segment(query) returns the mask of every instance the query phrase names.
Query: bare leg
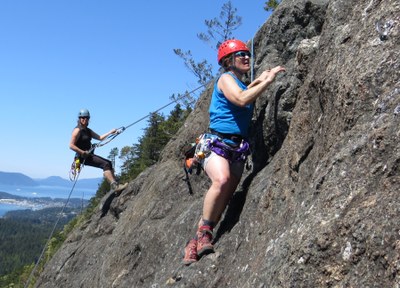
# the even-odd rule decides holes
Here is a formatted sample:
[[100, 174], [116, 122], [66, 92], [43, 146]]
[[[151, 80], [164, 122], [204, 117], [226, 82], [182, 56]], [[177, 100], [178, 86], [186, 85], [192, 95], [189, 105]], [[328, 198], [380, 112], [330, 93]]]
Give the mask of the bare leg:
[[[239, 183], [240, 179], [231, 174], [230, 169], [229, 162], [224, 158], [216, 155], [211, 158], [207, 164], [206, 169], [206, 174], [211, 178], [212, 183], [210, 187], [205, 196], [203, 206], [203, 213], [202, 218], [213, 222], [217, 224], [220, 218]], [[199, 225], [202, 225], [201, 220]]]
[[115, 178], [113, 172], [111, 170], [107, 170], [103, 172], [104, 177], [106, 178], [109, 184], [113, 183], [115, 180]]

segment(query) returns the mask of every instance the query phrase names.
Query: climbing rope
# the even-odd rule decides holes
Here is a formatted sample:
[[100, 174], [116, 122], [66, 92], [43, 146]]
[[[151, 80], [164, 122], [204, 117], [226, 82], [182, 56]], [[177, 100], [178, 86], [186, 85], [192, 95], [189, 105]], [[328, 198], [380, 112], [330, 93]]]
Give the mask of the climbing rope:
[[[176, 99], [154, 111], [130, 124], [128, 126], [124, 127], [123, 126], [124, 130], [141, 121], [149, 117], [153, 114], [158, 112], [173, 104], [193, 93], [195, 92], [206, 85], [207, 84], [202, 84], [202, 85], [188, 92], [187, 92]], [[191, 103], [195, 102], [194, 101], [190, 102]], [[211, 79], [210, 81], [212, 81]]]
[[[204, 84], [200, 86], [188, 92], [187, 92], [176, 99], [161, 107], [145, 116], [144, 116], [130, 124], [124, 127], [124, 126], [118, 128], [116, 132], [110, 135], [101, 141], [96, 143], [92, 145], [92, 147], [89, 151], [89, 153], [92, 153], [97, 148], [105, 145], [112, 141], [115, 138], [120, 134], [130, 127], [140, 122], [149, 117], [153, 114], [158, 112], [186, 97], [190, 94], [194, 93], [195, 92], [206, 85], [207, 84]], [[71, 168], [69, 172], [69, 177], [71, 181], [75, 181], [75, 179], [80, 172], [83, 167], [84, 163], [77, 163], [75, 158], [74, 161], [71, 165]]]
[[67, 200], [61, 210], [58, 214], [59, 215], [53, 227], [45, 245], [44, 246], [38, 259], [34, 267], [31, 272], [27, 281], [24, 287], [25, 288], [29, 287], [29, 285], [35, 272], [36, 272], [38, 266], [45, 252], [48, 245], [49, 244], [57, 226], [63, 214], [65, 208], [66, 208], [68, 203], [70, 199], [75, 186], [79, 177], [79, 173], [78, 173], [68, 196]]
[[[75, 156], [73, 163], [71, 164], [71, 168], [69, 172], [69, 178], [71, 181], [75, 181], [76, 177], [80, 174], [82, 168], [83, 168], [85, 160], [81, 163], [80, 162], [81, 157]], [[122, 127], [117, 129], [116, 128], [116, 132], [108, 136], [104, 139], [98, 143], [92, 144], [91, 148], [88, 152], [90, 155], [90, 153], [94, 153], [94, 150], [98, 147], [104, 146], [106, 144], [110, 142], [121, 133], [126, 129]]]
[[[85, 160], [81, 163], [79, 163], [79, 167], [77, 168], [76, 164], [75, 159], [71, 166], [70, 176], [70, 180], [73, 181], [73, 185], [71, 189], [66, 202], [62, 208], [50, 234], [36, 263], [30, 274], [28, 279], [24, 287], [25, 288], [29, 287], [29, 285], [36, 270], [45, 252], [47, 247], [51, 240], [54, 234], [56, 228], [61, 218], [61, 216], [69, 201], [78, 179], [84, 165]], [[125, 127], [118, 128], [116, 132], [110, 135], [101, 141], [93, 144], [88, 153], [93, 153], [96, 148], [103, 146], [110, 142], [123, 132], [128, 128], [142, 121], [151, 115], [158, 112], [163, 109], [182, 99], [195, 92], [207, 84], [204, 84], [182, 95], [176, 99], [165, 105], [153, 112], [133, 122]]]
[[251, 82], [253, 82], [254, 78], [254, 61], [255, 63], [254, 57], [255, 59], [254, 52], [254, 36], [251, 40], [251, 54], [252, 56], [250, 62], [251, 60]]

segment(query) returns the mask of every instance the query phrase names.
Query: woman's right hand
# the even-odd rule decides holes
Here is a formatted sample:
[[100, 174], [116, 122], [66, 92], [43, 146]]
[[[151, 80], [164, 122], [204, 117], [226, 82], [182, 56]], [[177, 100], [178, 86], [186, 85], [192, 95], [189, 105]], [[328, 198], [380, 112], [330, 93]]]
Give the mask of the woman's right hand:
[[89, 154], [89, 152], [88, 151], [84, 151], [81, 153], [81, 157], [86, 158]]

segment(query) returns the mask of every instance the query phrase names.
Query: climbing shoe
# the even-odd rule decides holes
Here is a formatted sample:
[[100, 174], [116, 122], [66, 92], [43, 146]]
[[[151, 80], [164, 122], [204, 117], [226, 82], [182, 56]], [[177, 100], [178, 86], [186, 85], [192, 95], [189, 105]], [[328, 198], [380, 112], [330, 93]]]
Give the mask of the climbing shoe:
[[187, 244], [184, 250], [184, 257], [183, 261], [182, 261], [184, 265], [189, 265], [193, 263], [198, 261], [198, 257], [197, 250], [198, 241], [195, 239], [191, 239]]
[[197, 253], [199, 257], [214, 252], [214, 248], [212, 242], [213, 235], [212, 228], [209, 226], [205, 226], [205, 225], [200, 227], [197, 233], [197, 239], [198, 237], [197, 246]]
[[115, 194], [118, 194], [128, 186], [128, 183], [122, 184], [118, 184], [117, 182], [113, 182], [111, 185], [111, 190], [113, 190]]

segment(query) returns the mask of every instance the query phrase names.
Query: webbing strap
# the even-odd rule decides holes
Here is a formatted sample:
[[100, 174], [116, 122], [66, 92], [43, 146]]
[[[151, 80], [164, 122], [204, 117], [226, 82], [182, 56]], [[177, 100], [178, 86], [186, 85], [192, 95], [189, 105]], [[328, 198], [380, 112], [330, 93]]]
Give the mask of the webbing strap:
[[224, 142], [217, 137], [216, 138], [209, 142], [209, 149], [218, 155], [223, 157], [228, 160], [232, 162], [245, 161], [247, 157], [250, 153], [250, 147], [248, 142], [244, 140], [242, 140], [242, 141], [238, 147], [232, 147]]

